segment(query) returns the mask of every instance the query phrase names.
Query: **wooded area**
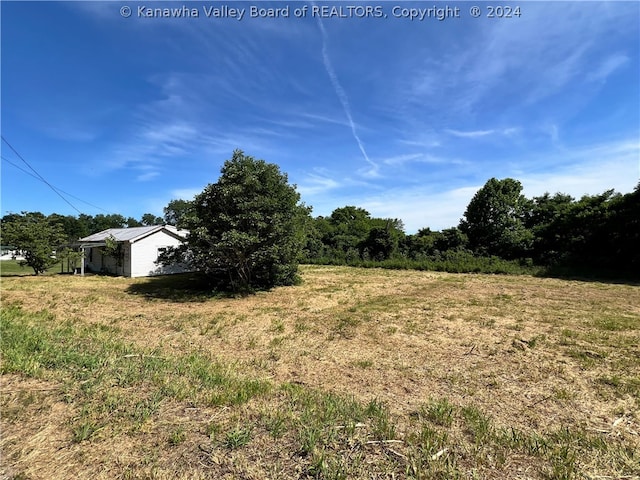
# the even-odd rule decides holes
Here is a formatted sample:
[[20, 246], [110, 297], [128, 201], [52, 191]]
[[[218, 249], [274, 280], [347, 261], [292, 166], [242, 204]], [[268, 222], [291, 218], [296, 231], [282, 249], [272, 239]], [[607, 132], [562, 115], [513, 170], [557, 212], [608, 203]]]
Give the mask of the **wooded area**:
[[[610, 190], [576, 199], [560, 192], [526, 199], [519, 180], [492, 178], [474, 195], [458, 225], [437, 232], [426, 227], [413, 234], [406, 234], [401, 219], [372, 217], [365, 209], [354, 206], [337, 207], [329, 216], [312, 217], [310, 208], [299, 202], [299, 196], [276, 165], [256, 160], [236, 150], [232, 159], [226, 162], [219, 182], [210, 185], [192, 201], [181, 199], [172, 200], [164, 210], [164, 218], [147, 213], [139, 220], [118, 215], [45, 215], [38, 212], [11, 213], [2, 218], [2, 243], [26, 253], [27, 263], [37, 273], [43, 272], [53, 253], [87, 235], [107, 229], [166, 223], [191, 230], [186, 247], [198, 251], [190, 258], [208, 271], [234, 269], [230, 282], [234, 284], [268, 286], [292, 281], [297, 263], [333, 264], [438, 270], [461, 272], [567, 274], [635, 278], [640, 275], [640, 182], [632, 193], [622, 194]], [[218, 250], [214, 261], [207, 263], [208, 249]], [[273, 268], [284, 265], [287, 273], [277, 274]], [[255, 272], [247, 273], [251, 261]]]

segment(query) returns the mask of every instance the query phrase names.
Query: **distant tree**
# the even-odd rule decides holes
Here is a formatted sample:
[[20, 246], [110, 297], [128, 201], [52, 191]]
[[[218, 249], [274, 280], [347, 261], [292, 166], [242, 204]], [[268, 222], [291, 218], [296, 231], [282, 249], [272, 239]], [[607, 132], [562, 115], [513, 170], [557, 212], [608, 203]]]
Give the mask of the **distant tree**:
[[573, 241], [571, 232], [572, 228], [570, 219], [575, 211], [575, 199], [569, 195], [557, 193], [552, 196], [547, 192], [543, 195], [533, 198], [529, 212], [526, 217], [525, 222], [526, 227], [531, 231], [533, 237], [532, 256], [536, 262], [547, 265], [554, 264], [566, 259], [571, 249], [570, 245]]
[[110, 214], [106, 215], [102, 214], [99, 214], [91, 218], [90, 223], [90, 230], [91, 234], [112, 228], [123, 228], [127, 227], [127, 219], [123, 216], [119, 214]]
[[61, 225], [67, 238], [67, 242], [71, 243], [90, 234], [90, 233], [85, 223], [84, 223], [77, 217], [70, 215], [65, 216], [54, 213], [48, 216], [48, 218], [51, 223], [56, 223]]
[[126, 220], [126, 226], [127, 228], [131, 228], [143, 226], [143, 224], [139, 221], [132, 217], [128, 217]]
[[616, 199], [610, 207], [610, 214], [605, 227], [609, 243], [608, 250], [612, 258], [611, 264], [618, 270], [628, 272], [636, 277], [640, 277], [640, 223], [640, 181], [634, 191]]
[[427, 227], [421, 229], [415, 234], [407, 236], [402, 247], [405, 253], [405, 256], [415, 260], [419, 260], [436, 253], [436, 244], [441, 238], [440, 232], [434, 231]]
[[150, 213], [144, 213], [141, 219], [141, 224], [144, 226], [150, 226], [163, 225], [165, 220], [161, 217], [156, 216]]
[[323, 233], [322, 227], [327, 222], [323, 222], [323, 217], [313, 218], [309, 216], [304, 220], [304, 241], [301, 254], [301, 260], [304, 261], [321, 259], [327, 256], [327, 248], [322, 241]]
[[460, 230], [468, 236], [470, 246], [475, 252], [485, 255], [495, 255], [505, 258], [517, 258], [527, 253], [531, 243], [531, 234], [526, 228], [524, 222], [530, 203], [521, 193], [523, 187], [519, 181], [509, 178], [501, 180], [491, 178], [475, 195], [469, 204], [464, 214], [464, 218], [460, 224]]
[[78, 238], [82, 238], [97, 232], [94, 229], [93, 216], [86, 214], [80, 214], [77, 219], [83, 234]]
[[336, 250], [345, 253], [359, 249], [361, 243], [366, 240], [368, 233], [371, 228], [371, 217], [368, 211], [359, 207], [351, 206], [346, 206], [334, 210], [328, 220], [331, 227], [325, 240], [326, 243]]
[[180, 199], [174, 199], [169, 202], [167, 206], [163, 209], [164, 213], [164, 221], [166, 224], [175, 226], [181, 228], [192, 210], [193, 204], [194, 202]]
[[366, 239], [360, 244], [361, 257], [364, 257], [364, 253], [365, 251], [371, 260], [381, 261], [390, 258], [393, 253], [397, 248], [398, 244], [397, 239], [394, 239], [390, 227], [374, 227], [370, 229]]
[[439, 238], [435, 241], [434, 246], [436, 249], [442, 252], [452, 250], [463, 250], [467, 248], [468, 244], [468, 237], [457, 227], [441, 230]]
[[23, 212], [22, 215], [16, 216], [5, 222], [3, 217], [1, 242], [14, 248], [25, 259], [19, 263], [31, 267], [36, 275], [43, 273], [58, 261], [55, 257], [55, 252], [67, 239], [62, 225], [46, 217], [38, 212]]
[[268, 288], [279, 285], [288, 285], [296, 282], [298, 261], [304, 240], [304, 225], [310, 209], [299, 203], [300, 197], [293, 186], [289, 185], [286, 174], [281, 173], [278, 166], [246, 155], [241, 150], [235, 150], [231, 159], [225, 162], [218, 182], [207, 186], [194, 200], [192, 214], [183, 219], [185, 228], [189, 231], [183, 251], [188, 252], [188, 258], [195, 267], [204, 272], [213, 280], [220, 280], [235, 291], [246, 291], [255, 288]]

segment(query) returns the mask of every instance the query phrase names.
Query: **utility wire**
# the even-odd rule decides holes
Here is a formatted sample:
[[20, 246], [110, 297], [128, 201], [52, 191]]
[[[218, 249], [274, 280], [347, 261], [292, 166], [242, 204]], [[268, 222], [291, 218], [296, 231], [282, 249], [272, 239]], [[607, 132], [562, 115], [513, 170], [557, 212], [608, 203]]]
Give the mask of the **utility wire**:
[[52, 189], [57, 195], [81, 215], [83, 213], [68, 200], [52, 185], [33, 168], [17, 151], [5, 138], [4, 136], [0, 135], [1, 138], [7, 145], [16, 155], [19, 159], [23, 161], [36, 175], [36, 176]]
[[[96, 209], [103, 211], [107, 213], [112, 213], [107, 210], [93, 204], [71, 194], [57, 187], [55, 187], [58, 191]], [[24, 173], [40, 181], [43, 181], [39, 177], [26, 170], [7, 158], [0, 155], [0, 158], [13, 166]]]

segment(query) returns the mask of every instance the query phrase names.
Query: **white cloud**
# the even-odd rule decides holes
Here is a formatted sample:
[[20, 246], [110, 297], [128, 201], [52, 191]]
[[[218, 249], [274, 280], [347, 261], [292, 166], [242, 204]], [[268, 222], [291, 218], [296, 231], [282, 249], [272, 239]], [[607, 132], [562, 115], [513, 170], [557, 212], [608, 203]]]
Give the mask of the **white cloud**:
[[620, 53], [616, 53], [606, 58], [595, 71], [591, 72], [587, 77], [588, 81], [604, 82], [609, 76], [629, 62], [629, 57]]
[[487, 136], [495, 133], [495, 130], [485, 130], [467, 131], [463, 131], [447, 129], [445, 132], [458, 137], [467, 138], [475, 138]]
[[161, 173], [154, 171], [150, 172], [149, 172], [139, 175], [137, 178], [137, 180], [142, 182], [151, 180], [154, 178], [158, 177]]
[[303, 183], [297, 187], [298, 192], [303, 196], [312, 196], [326, 193], [329, 191], [340, 187], [340, 183], [330, 178], [312, 174], [307, 176]]
[[396, 190], [381, 195], [364, 198], [361, 203], [355, 205], [361, 206], [370, 212], [374, 217], [393, 218], [399, 218], [404, 222], [406, 233], [416, 233], [419, 229], [427, 227], [436, 230], [457, 226], [469, 202], [480, 186], [463, 187], [437, 192], [425, 192], [423, 188]]
[[568, 194], [578, 198], [586, 194], [593, 195], [612, 189], [622, 193], [627, 193], [633, 190], [640, 179], [640, 141], [620, 141], [616, 142], [584, 146], [575, 148], [570, 151], [558, 152], [549, 158], [547, 164], [563, 162], [559, 168], [546, 170], [540, 173], [524, 173], [519, 179], [523, 185], [523, 193], [529, 197], [542, 195], [546, 192], [553, 193], [560, 192]]
[[[443, 179], [439, 189], [433, 186], [433, 182], [385, 189], [379, 185], [377, 193], [371, 185], [357, 185], [343, 181], [339, 186], [326, 179], [326, 190], [319, 189], [314, 192], [307, 192], [312, 196], [310, 204], [314, 207], [314, 215], [328, 215], [336, 208], [348, 205], [353, 205], [364, 208], [376, 217], [399, 218], [403, 220], [407, 233], [414, 233], [421, 228], [427, 227], [436, 230], [457, 226], [473, 196], [492, 175], [498, 178], [513, 177], [523, 184], [523, 193], [529, 198], [543, 194], [561, 192], [578, 198], [585, 194], [598, 194], [612, 188], [619, 192], [626, 193], [632, 191], [640, 179], [640, 143], [635, 140], [622, 140], [617, 142], [602, 143], [591, 145], [574, 146], [571, 150], [564, 149], [543, 153], [544, 162], [537, 162], [531, 158], [519, 163], [507, 173], [501, 168], [502, 174], [486, 170], [481, 180], [471, 185], [465, 182]], [[395, 157], [397, 161], [414, 161], [418, 158], [408, 155]]]

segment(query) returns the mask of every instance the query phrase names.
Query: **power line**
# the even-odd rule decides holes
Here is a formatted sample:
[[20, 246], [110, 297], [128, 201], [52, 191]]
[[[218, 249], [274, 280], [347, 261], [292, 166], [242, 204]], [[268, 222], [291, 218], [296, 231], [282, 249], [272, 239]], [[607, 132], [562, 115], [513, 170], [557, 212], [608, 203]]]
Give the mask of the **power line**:
[[[107, 213], [111, 213], [111, 212], [98, 206], [84, 200], [57, 187], [55, 187], [58, 191], [75, 199], [85, 204]], [[10, 164], [14, 167], [26, 174], [40, 181], [43, 181], [39, 177], [33, 174], [5, 157], [0, 155], [0, 158]]]
[[17, 151], [5, 138], [4, 136], [0, 135], [1, 138], [7, 145], [16, 155], [22, 161], [34, 172], [36, 176], [48, 186], [63, 200], [81, 215], [83, 213], [68, 200], [52, 185], [33, 168]]

